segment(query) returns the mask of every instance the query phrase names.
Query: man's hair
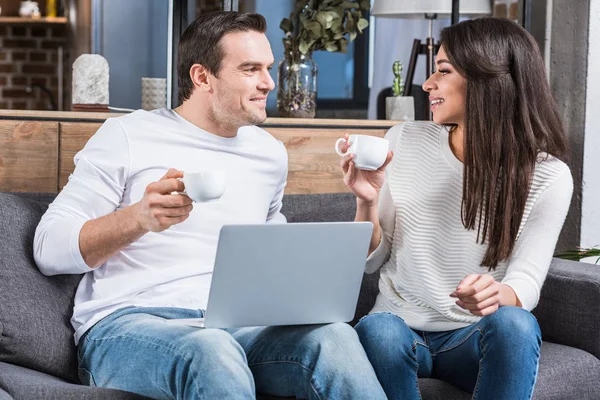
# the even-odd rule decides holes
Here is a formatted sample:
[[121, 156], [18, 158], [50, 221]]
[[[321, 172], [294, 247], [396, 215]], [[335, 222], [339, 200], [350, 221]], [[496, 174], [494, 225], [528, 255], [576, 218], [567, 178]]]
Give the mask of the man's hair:
[[221, 63], [225, 55], [222, 48], [221, 39], [228, 33], [255, 31], [261, 33], [266, 32], [266, 20], [262, 15], [254, 13], [241, 13], [230, 11], [228, 12], [216, 12], [204, 14], [197, 18], [182, 34], [178, 47], [178, 59], [177, 66], [179, 93], [178, 99], [180, 104], [190, 97], [194, 86], [190, 76], [190, 69], [195, 64], [202, 64], [213, 76], [218, 76]]

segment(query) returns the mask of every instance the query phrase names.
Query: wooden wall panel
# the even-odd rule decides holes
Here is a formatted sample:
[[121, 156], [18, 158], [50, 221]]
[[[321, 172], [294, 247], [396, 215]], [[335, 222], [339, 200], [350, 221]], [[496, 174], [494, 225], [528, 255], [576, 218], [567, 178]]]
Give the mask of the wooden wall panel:
[[346, 133], [351, 134], [365, 134], [383, 137], [388, 129], [348, 129], [343, 127], [327, 128], [296, 128], [264, 127], [267, 131], [284, 143], [288, 151], [289, 163], [288, 180], [285, 194], [326, 193], [335, 193], [348, 191], [342, 180], [342, 174], [339, 166], [340, 158], [334, 151], [335, 141]]
[[[339, 164], [340, 159], [334, 151], [335, 141], [345, 133], [352, 134], [365, 134], [383, 137], [387, 129], [362, 129], [320, 128], [316, 129], [279, 127], [268, 127], [264, 128], [275, 137], [283, 142], [288, 151], [289, 161], [289, 173], [286, 194], [323, 193], [346, 192], [347, 188], [342, 182]], [[60, 142], [59, 189], [65, 185], [74, 168], [73, 157], [84, 145], [100, 126], [100, 123], [60, 123]]]
[[57, 192], [58, 138], [58, 123], [41, 121], [3, 121], [0, 125], [0, 191], [37, 192]]
[[[0, 190], [37, 191], [55, 192], [61, 190], [74, 168], [73, 158], [102, 124], [103, 120], [73, 121], [52, 121], [45, 117], [46, 121], [23, 121], [6, 119], [0, 122], [0, 138], [2, 145], [0, 149]], [[274, 119], [265, 123], [262, 127], [286, 145], [289, 157], [289, 173], [286, 193], [291, 194], [344, 192], [348, 190], [343, 183], [339, 166], [339, 158], [334, 151], [335, 141], [345, 133], [352, 134], [366, 134], [382, 137], [393, 123], [381, 121], [344, 121], [338, 122], [311, 120], [306, 122], [291, 121]]]
[[58, 186], [60, 191], [66, 184], [69, 176], [74, 171], [74, 164], [73, 159], [76, 153], [81, 150], [92, 135], [98, 130], [102, 123], [98, 123], [60, 122], [60, 129], [59, 159], [58, 168], [59, 172], [58, 179]]

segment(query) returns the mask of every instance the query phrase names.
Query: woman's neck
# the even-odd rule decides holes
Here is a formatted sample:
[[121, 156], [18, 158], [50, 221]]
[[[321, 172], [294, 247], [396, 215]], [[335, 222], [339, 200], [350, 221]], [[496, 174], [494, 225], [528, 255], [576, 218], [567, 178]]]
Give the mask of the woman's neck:
[[461, 125], [457, 125], [450, 131], [449, 140], [450, 147], [455, 157], [464, 164], [464, 131]]

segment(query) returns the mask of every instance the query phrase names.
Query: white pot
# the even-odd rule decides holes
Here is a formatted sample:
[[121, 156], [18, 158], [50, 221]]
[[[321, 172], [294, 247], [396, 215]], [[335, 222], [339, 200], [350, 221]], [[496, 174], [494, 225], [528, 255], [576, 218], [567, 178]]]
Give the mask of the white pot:
[[395, 120], [412, 121], [415, 119], [414, 102], [414, 97], [410, 96], [397, 96], [393, 97], [386, 97], [386, 119], [391, 120]]

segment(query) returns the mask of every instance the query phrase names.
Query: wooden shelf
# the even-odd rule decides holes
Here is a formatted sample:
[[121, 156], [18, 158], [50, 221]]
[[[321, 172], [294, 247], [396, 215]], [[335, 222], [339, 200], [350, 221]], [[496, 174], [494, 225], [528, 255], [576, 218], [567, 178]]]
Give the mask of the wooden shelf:
[[34, 18], [12, 17], [0, 17], [0, 24], [66, 24], [68, 21], [66, 17], [48, 17]]

